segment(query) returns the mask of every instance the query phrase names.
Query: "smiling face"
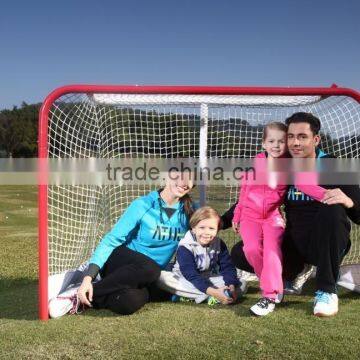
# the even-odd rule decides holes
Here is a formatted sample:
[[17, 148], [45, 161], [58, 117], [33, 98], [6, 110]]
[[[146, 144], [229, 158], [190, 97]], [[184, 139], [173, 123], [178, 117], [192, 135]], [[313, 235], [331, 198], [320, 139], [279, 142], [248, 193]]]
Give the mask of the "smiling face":
[[280, 156], [284, 155], [287, 149], [286, 142], [286, 132], [282, 131], [283, 130], [269, 128], [266, 132], [266, 137], [263, 142], [263, 147], [267, 152], [269, 157], [276, 158], [280, 157]]
[[292, 157], [297, 158], [316, 158], [316, 148], [320, 141], [320, 136], [313, 133], [311, 129], [310, 124], [305, 122], [300, 122], [298, 123], [293, 123], [289, 124], [288, 128], [287, 139], [287, 145], [290, 153]]
[[210, 244], [217, 234], [218, 230], [218, 224], [219, 220], [216, 218], [212, 217], [200, 221], [192, 228], [192, 232], [196, 235], [196, 239], [202, 246], [206, 246]]
[[189, 193], [193, 186], [193, 182], [191, 178], [191, 174], [187, 172], [172, 172], [169, 177], [166, 187], [172, 196], [172, 197], [177, 198], [181, 198], [185, 195]]

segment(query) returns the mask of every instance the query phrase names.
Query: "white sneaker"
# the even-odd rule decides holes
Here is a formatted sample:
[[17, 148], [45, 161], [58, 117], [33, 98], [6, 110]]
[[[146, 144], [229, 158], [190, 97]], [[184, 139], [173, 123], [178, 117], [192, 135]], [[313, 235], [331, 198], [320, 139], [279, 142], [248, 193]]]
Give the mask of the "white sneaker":
[[274, 311], [275, 307], [275, 301], [271, 299], [264, 297], [263, 297], [254, 305], [250, 308], [250, 312], [254, 315], [259, 316], [265, 316]]
[[80, 303], [77, 294], [78, 287], [74, 287], [65, 291], [49, 301], [49, 316], [52, 318], [57, 318], [62, 316], [68, 313], [75, 314], [79, 313], [78, 308], [79, 310]]
[[314, 301], [314, 315], [320, 317], [324, 317], [333, 316], [337, 314], [338, 310], [338, 298], [337, 294], [324, 292], [322, 291], [317, 291], [316, 294]]

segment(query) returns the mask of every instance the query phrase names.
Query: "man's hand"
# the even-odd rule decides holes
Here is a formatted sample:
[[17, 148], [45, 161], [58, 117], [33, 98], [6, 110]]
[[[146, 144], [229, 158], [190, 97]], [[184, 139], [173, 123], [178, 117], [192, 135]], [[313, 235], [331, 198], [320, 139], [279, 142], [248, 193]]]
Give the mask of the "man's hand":
[[354, 206], [353, 202], [341, 189], [337, 188], [335, 189], [330, 189], [326, 190], [324, 197], [322, 200], [322, 202], [328, 205], [332, 205], [337, 204], [343, 205], [346, 208], [350, 208]]

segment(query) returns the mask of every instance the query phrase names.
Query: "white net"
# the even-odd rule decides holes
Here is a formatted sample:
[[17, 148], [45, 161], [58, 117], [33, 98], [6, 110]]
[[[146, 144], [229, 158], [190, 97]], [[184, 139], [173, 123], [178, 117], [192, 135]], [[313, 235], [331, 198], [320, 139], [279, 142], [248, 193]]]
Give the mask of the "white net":
[[[189, 158], [199, 158], [202, 152], [209, 158], [250, 158], [260, 151], [263, 125], [271, 121], [282, 121], [295, 112], [301, 111], [312, 112], [322, 120], [322, 149], [339, 157], [359, 158], [360, 136], [358, 129], [360, 122], [360, 106], [352, 97], [332, 96], [325, 98], [310, 96], [238, 96], [160, 95], [98, 94], [68, 94], [56, 100], [51, 109], [48, 124], [48, 158]], [[110, 229], [132, 200], [148, 192], [152, 188], [144, 185], [110, 186], [49, 186], [48, 205], [49, 270], [51, 275], [75, 268], [90, 257], [91, 253], [106, 231]], [[237, 186], [220, 186], [207, 188], [207, 202], [221, 213], [237, 200]], [[345, 261], [349, 263], [360, 262], [360, 244], [358, 228], [354, 226], [352, 232], [352, 248]], [[206, 149], [200, 149], [200, 129], [204, 125], [201, 119], [201, 107], [204, 103], [208, 112], [207, 116]], [[230, 230], [222, 234], [230, 246], [234, 243], [235, 237]], [[192, 197], [197, 198], [196, 190]]]

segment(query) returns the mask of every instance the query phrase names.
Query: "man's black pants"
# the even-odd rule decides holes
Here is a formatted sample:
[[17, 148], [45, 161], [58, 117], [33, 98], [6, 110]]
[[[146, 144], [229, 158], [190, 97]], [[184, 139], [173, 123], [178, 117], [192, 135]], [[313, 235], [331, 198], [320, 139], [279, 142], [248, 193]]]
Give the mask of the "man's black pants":
[[[350, 248], [350, 234], [351, 226], [346, 214], [345, 209], [339, 205], [321, 205], [311, 222], [296, 229], [291, 222], [287, 226], [284, 236], [282, 248], [283, 256], [283, 276], [285, 280], [294, 280], [297, 275], [302, 271], [305, 263], [313, 264], [317, 266], [316, 279], [317, 290], [320, 290], [331, 293], [336, 293], [336, 284], [339, 274], [339, 268], [342, 260]], [[235, 244], [231, 252], [232, 260], [235, 266], [246, 271], [253, 272], [253, 269], [246, 259], [243, 249], [243, 244], [240, 242]]]
[[106, 308], [116, 313], [127, 315], [134, 313], [146, 304], [149, 300], [149, 288], [160, 276], [160, 268], [158, 264], [148, 257], [132, 250], [123, 245], [118, 247], [113, 251], [100, 273], [102, 279], [98, 282], [94, 283], [93, 304], [95, 308]]

